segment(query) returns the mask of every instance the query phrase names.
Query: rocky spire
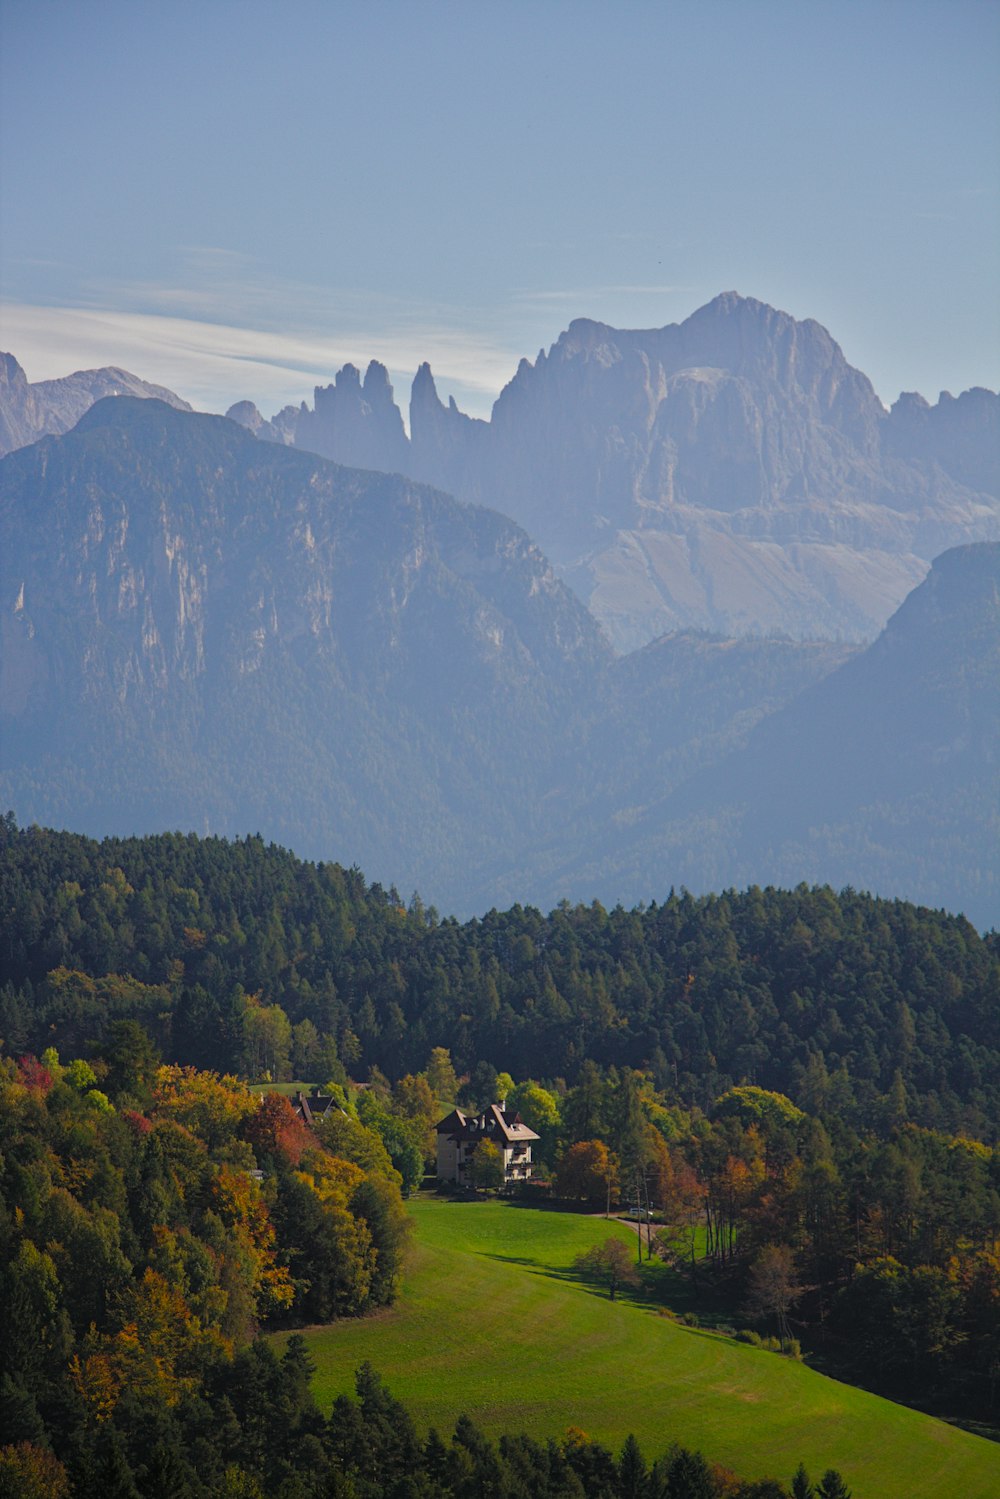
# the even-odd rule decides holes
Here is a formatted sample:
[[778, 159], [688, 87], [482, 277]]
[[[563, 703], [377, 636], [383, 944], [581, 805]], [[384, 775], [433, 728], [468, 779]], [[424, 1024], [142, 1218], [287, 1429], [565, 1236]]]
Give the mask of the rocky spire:
[[363, 383], [358, 369], [348, 362], [336, 373], [334, 384], [315, 388], [315, 410], [301, 414], [296, 431], [296, 445], [350, 466], [405, 473], [409, 471], [409, 447], [400, 410], [396, 404], [385, 366], [373, 360], [368, 366]]

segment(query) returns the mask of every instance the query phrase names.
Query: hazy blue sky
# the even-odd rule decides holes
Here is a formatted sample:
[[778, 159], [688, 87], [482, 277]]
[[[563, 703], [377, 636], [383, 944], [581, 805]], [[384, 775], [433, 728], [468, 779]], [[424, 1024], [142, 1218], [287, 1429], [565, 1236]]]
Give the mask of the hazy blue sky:
[[1000, 384], [1000, 298], [998, 214], [1000, 7], [994, 0], [683, 0], [656, 4], [402, 0], [1, 0], [0, 144], [3, 325], [0, 339], [38, 380], [92, 364], [119, 363], [214, 410], [249, 396], [266, 412], [310, 394], [344, 360], [384, 359], [404, 400], [415, 364], [429, 357], [442, 390], [482, 413], [523, 354], [532, 357], [578, 315], [636, 328], [677, 321], [726, 288], [823, 322], [883, 396]]

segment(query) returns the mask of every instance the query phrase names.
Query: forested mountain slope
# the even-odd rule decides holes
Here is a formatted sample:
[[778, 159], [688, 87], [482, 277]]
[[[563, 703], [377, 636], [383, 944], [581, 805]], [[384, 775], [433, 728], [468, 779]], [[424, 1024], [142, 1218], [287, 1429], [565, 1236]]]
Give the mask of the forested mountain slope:
[[518, 1077], [576, 1077], [586, 1057], [606, 1066], [648, 1066], [685, 1101], [706, 1106], [728, 1086], [747, 1079], [806, 1102], [822, 1079], [835, 1079], [841, 1113], [860, 1122], [877, 1115], [898, 1071], [915, 1121], [994, 1139], [1000, 1114], [1000, 948], [960, 917], [828, 888], [734, 892], [698, 899], [686, 893], [637, 909], [563, 905], [547, 915], [520, 904], [462, 924], [365, 881], [359, 870], [306, 863], [257, 839], [233, 842], [176, 835], [96, 843], [76, 835], [17, 826], [7, 819], [2, 827], [0, 904], [4, 910], [0, 1034], [15, 1053], [52, 1043], [75, 1052], [123, 1016], [142, 1020], [170, 1058], [227, 1071], [244, 1065], [250, 1012], [277, 1004], [293, 1027], [310, 1021], [314, 1068], [332, 1065], [330, 1047], [356, 1077], [375, 1064], [392, 1078], [422, 1068], [434, 1046], [448, 1046], [460, 1071], [484, 1059]]
[[450, 860], [482, 862], [510, 839], [550, 774], [569, 706], [610, 655], [595, 623], [517, 526], [398, 478], [346, 470], [306, 454], [262, 443], [225, 418], [180, 414], [157, 402], [120, 400], [95, 405], [70, 436], [44, 440], [3, 460], [0, 524], [4, 797], [27, 815], [113, 832], [180, 826], [240, 831], [260, 827], [316, 854], [336, 848], [414, 884], [439, 888]]

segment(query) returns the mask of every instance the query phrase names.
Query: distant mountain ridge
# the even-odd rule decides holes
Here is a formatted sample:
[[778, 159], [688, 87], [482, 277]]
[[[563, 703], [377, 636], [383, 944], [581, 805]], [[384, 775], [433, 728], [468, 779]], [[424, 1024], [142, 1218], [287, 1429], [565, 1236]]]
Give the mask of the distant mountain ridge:
[[679, 325], [633, 332], [578, 318], [534, 364], [525, 359], [497, 399], [490, 422], [472, 419], [439, 399], [429, 365], [421, 365], [413, 383], [408, 441], [384, 367], [372, 361], [364, 377], [348, 364], [329, 387], [316, 387], [314, 410], [285, 408], [271, 434], [334, 459], [406, 474], [511, 516], [537, 540], [621, 649], [631, 649], [669, 630], [694, 627], [736, 636], [781, 631], [800, 638], [871, 639], [940, 550], [963, 543], [1000, 537], [1000, 396], [981, 389], [933, 405], [904, 394], [887, 414], [865, 375], [851, 367], [827, 330], [735, 293], [722, 294]]
[[457, 849], [467, 862], [510, 840], [522, 811], [516, 787], [542, 780], [569, 702], [611, 654], [596, 624], [521, 530], [504, 518], [402, 479], [338, 467], [312, 455], [258, 442], [226, 418], [182, 413], [157, 402], [117, 398], [96, 403], [69, 435], [45, 439], [0, 461], [0, 720], [3, 748], [2, 793], [30, 815], [120, 829], [177, 825], [235, 830], [250, 821], [301, 847], [352, 846], [373, 868], [433, 884]]
[[[384, 366], [372, 360], [364, 376], [350, 363], [314, 392], [314, 405], [288, 406], [266, 421], [251, 401], [239, 401], [226, 413], [261, 439], [299, 448], [350, 466], [404, 475], [505, 514], [526, 529], [623, 652], [677, 629], [703, 629], [729, 637], [785, 634], [801, 639], [871, 640], [939, 553], [952, 546], [1000, 538], [1000, 395], [979, 388], [933, 404], [904, 393], [888, 412], [824, 327], [728, 291], [677, 324], [646, 330], [622, 330], [579, 318], [533, 364], [524, 358], [485, 422], [440, 401], [429, 365], [420, 365], [412, 385], [408, 436]], [[31, 387], [8, 355], [0, 373], [0, 451], [70, 427], [90, 401], [114, 391], [179, 399], [120, 370], [92, 371]]]
[[[883, 892], [906, 890], [923, 905], [954, 908], [959, 887], [963, 909], [982, 924], [1000, 927], [1000, 543], [981, 543], [948, 551], [936, 559], [926, 580], [910, 594], [874, 643], [818, 678], [759, 722], [731, 754], [714, 756], [675, 786], [650, 787], [628, 820], [579, 821], [585, 836], [547, 850], [546, 898], [588, 885], [602, 899], [638, 900], [669, 882], [701, 890], [754, 883], [786, 886], [815, 881]], [[525, 881], [527, 899], [538, 888]], [[530, 852], [518, 869], [533, 866]]]
[[259, 442], [231, 420], [176, 411], [157, 401], [120, 398], [98, 402], [69, 435], [45, 438], [0, 462], [0, 800], [21, 818], [88, 832], [125, 833], [177, 827], [228, 833], [260, 831], [310, 857], [360, 863], [373, 874], [464, 916], [510, 900], [656, 899], [674, 884], [701, 891], [749, 881], [828, 880], [963, 910], [981, 926], [998, 921], [997, 681], [1000, 676], [1000, 543], [950, 551], [867, 652], [837, 645], [676, 634], [617, 659], [591, 616], [514, 522], [401, 477], [347, 468], [285, 446]]
[[29, 383], [23, 369], [12, 354], [0, 353], [0, 456], [34, 442], [45, 435], [58, 435], [69, 431], [95, 402], [106, 397], [119, 395], [159, 399], [180, 410], [191, 411], [191, 406], [166, 388], [149, 383], [118, 367], [109, 367], [80, 371], [59, 379]]

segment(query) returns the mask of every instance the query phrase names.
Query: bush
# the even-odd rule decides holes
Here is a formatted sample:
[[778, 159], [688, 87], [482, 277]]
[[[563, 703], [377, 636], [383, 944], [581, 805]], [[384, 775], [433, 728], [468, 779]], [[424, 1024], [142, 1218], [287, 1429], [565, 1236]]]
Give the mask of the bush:
[[737, 1340], [764, 1350], [782, 1354], [801, 1362], [802, 1355], [799, 1339], [791, 1338], [783, 1340], [773, 1336], [763, 1337], [752, 1329], [741, 1329], [734, 1334]]

